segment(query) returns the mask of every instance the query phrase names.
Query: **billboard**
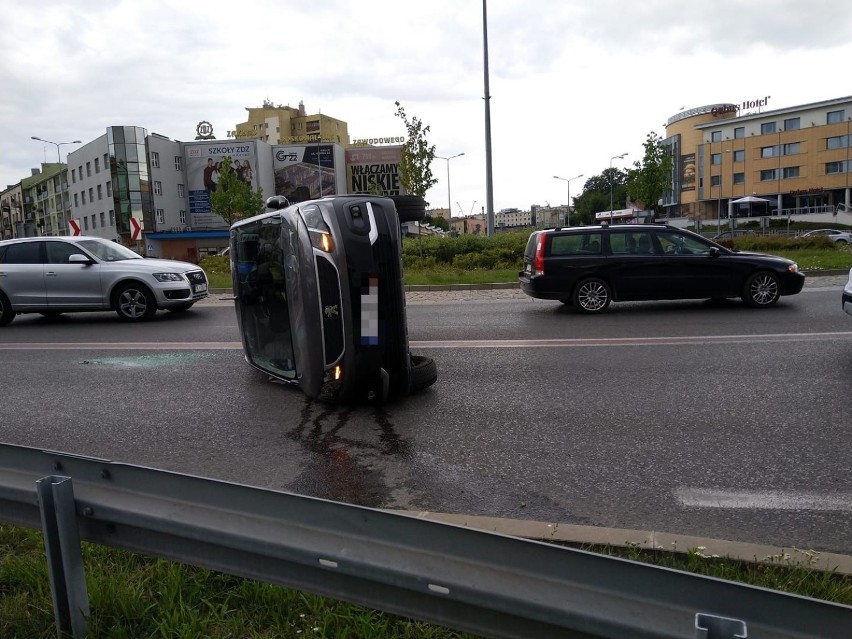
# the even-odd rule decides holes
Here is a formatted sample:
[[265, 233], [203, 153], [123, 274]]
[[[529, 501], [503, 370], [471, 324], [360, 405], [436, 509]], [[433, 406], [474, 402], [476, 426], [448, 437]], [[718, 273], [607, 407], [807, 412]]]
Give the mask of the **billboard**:
[[406, 194], [400, 183], [400, 166], [402, 154], [402, 146], [383, 146], [381, 147], [359, 148], [347, 149], [345, 153], [347, 192], [351, 194], [362, 193], [371, 193], [385, 195], [395, 195]]
[[226, 157], [231, 157], [231, 166], [238, 178], [248, 183], [254, 191], [258, 186], [257, 157], [255, 144], [250, 142], [216, 141], [210, 142], [186, 143], [185, 148], [188, 199], [192, 227], [201, 227], [222, 226], [224, 222], [221, 217], [212, 213], [210, 203], [210, 196], [218, 187], [219, 175]]
[[290, 202], [297, 202], [345, 192], [343, 170], [343, 148], [335, 144], [277, 145], [273, 147], [273, 168], [276, 194], [285, 196]]
[[691, 153], [681, 156], [681, 191], [691, 191], [696, 189], [696, 153]]

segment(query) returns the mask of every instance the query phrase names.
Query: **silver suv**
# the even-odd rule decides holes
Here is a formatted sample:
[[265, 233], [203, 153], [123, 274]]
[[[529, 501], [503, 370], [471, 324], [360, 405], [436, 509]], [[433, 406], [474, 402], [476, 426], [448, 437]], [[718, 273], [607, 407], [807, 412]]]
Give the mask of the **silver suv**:
[[175, 312], [184, 311], [208, 295], [208, 279], [203, 269], [191, 263], [158, 259], [146, 259], [120, 244], [97, 237], [56, 237], [17, 238], [0, 242], [0, 327], [9, 324], [17, 313], [39, 313], [50, 318], [66, 312], [115, 310], [120, 318], [127, 321], [149, 320], [159, 308]]

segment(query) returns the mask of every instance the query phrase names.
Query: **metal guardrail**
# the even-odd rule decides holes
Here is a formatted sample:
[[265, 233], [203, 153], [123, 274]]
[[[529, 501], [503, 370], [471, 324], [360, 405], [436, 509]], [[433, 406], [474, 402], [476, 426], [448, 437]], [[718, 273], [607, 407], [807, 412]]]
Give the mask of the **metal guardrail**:
[[662, 638], [697, 637], [704, 639], [850, 637], [852, 607], [845, 606], [582, 551], [430, 521], [394, 513], [142, 467], [0, 443], [0, 521], [43, 528], [59, 636], [85, 637], [88, 604], [79, 543], [82, 539], [306, 591], [490, 637]]

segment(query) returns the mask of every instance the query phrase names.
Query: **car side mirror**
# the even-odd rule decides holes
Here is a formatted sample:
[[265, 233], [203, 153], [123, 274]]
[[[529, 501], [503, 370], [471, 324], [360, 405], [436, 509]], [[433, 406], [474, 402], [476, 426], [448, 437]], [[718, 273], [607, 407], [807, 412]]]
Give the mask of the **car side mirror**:
[[710, 248], [708, 253], [709, 257], [718, 257], [721, 255], [721, 251], [716, 247], [710, 247]]
[[269, 197], [266, 201], [266, 207], [269, 209], [277, 210], [288, 207], [290, 204], [286, 197], [278, 195]]
[[74, 263], [91, 264], [94, 262], [90, 258], [82, 254], [73, 254], [68, 257], [68, 263]]

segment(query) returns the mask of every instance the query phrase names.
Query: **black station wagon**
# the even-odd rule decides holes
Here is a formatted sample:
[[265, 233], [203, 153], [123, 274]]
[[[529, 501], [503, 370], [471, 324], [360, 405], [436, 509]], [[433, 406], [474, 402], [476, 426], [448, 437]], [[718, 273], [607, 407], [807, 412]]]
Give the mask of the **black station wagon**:
[[805, 280], [796, 263], [781, 257], [731, 250], [691, 232], [667, 225], [645, 225], [623, 224], [541, 230], [531, 233], [525, 252], [524, 270], [519, 273], [520, 287], [526, 294], [534, 298], [558, 300], [587, 313], [603, 312], [612, 301], [740, 298], [751, 307], [767, 307], [776, 303], [780, 296], [800, 293]]

